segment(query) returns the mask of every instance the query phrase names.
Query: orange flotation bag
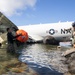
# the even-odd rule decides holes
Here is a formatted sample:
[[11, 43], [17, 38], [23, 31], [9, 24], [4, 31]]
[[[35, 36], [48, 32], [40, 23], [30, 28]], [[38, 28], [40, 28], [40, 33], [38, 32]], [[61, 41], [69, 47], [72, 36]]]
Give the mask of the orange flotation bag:
[[20, 36], [16, 38], [18, 41], [22, 42], [26, 42], [28, 39], [28, 33], [26, 31], [22, 30], [18, 30], [17, 32], [16, 30], [16, 35], [22, 34]]

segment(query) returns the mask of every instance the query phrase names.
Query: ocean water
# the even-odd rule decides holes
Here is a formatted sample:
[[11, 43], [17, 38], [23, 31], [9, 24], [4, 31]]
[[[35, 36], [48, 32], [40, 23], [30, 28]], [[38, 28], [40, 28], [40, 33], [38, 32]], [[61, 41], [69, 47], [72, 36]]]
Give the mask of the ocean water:
[[19, 56], [19, 60], [28, 64], [28, 66], [35, 70], [38, 74], [39, 72], [39, 75], [64, 75], [64, 72], [65, 74], [68, 70], [68, 66], [66, 64], [62, 63], [66, 60], [65, 57], [62, 56], [63, 51], [67, 49], [69, 47], [63, 47], [62, 45], [61, 49], [57, 49], [57, 46], [53, 45], [55, 46], [52, 45], [40, 44], [28, 44], [30, 45], [25, 45], [21, 51], [21, 55]]

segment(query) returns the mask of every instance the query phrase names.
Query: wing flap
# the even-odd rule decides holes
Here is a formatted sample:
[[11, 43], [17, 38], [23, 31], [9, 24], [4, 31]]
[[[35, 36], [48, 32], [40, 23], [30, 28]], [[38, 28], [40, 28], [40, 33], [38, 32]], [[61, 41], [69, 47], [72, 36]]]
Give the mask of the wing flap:
[[43, 37], [42, 37], [38, 35], [29, 35], [29, 38], [35, 41], [38, 41], [43, 40]]

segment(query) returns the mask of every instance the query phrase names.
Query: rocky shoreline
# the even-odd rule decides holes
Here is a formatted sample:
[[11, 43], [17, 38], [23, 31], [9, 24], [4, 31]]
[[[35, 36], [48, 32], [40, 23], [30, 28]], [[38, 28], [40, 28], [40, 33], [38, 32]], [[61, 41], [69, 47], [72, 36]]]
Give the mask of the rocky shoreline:
[[7, 74], [1, 74], [4, 75], [38, 75], [36, 72], [31, 69], [28, 70], [30, 71], [25, 71], [21, 73], [16, 73], [11, 71], [6, 73]]
[[18, 63], [11, 65], [7, 65], [6, 68], [8, 71], [6, 74], [1, 74], [4, 75], [38, 75], [38, 73], [37, 73], [32, 69], [29, 67], [28, 66], [26, 63], [18, 62]]
[[69, 72], [72, 74], [70, 75], [75, 75], [75, 49], [72, 49], [67, 51], [68, 52], [72, 50], [74, 50], [74, 51], [70, 53], [65, 56], [66, 60], [65, 62], [68, 66]]

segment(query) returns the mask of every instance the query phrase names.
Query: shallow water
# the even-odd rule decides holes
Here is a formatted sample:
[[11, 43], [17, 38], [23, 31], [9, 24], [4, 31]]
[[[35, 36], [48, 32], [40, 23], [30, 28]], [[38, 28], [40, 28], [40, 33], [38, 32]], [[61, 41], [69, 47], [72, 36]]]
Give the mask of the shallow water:
[[62, 62], [65, 60], [66, 60], [62, 55], [63, 50], [66, 50], [66, 48], [64, 48], [64, 47], [59, 50], [57, 50], [57, 46], [48, 45], [42, 44], [32, 44], [30, 45], [25, 45], [23, 49], [22, 50], [20, 57], [19, 55], [19, 60], [28, 64], [28, 66], [32, 68], [38, 73], [40, 74], [38, 75], [62, 75], [66, 72], [68, 71], [67, 65]]

